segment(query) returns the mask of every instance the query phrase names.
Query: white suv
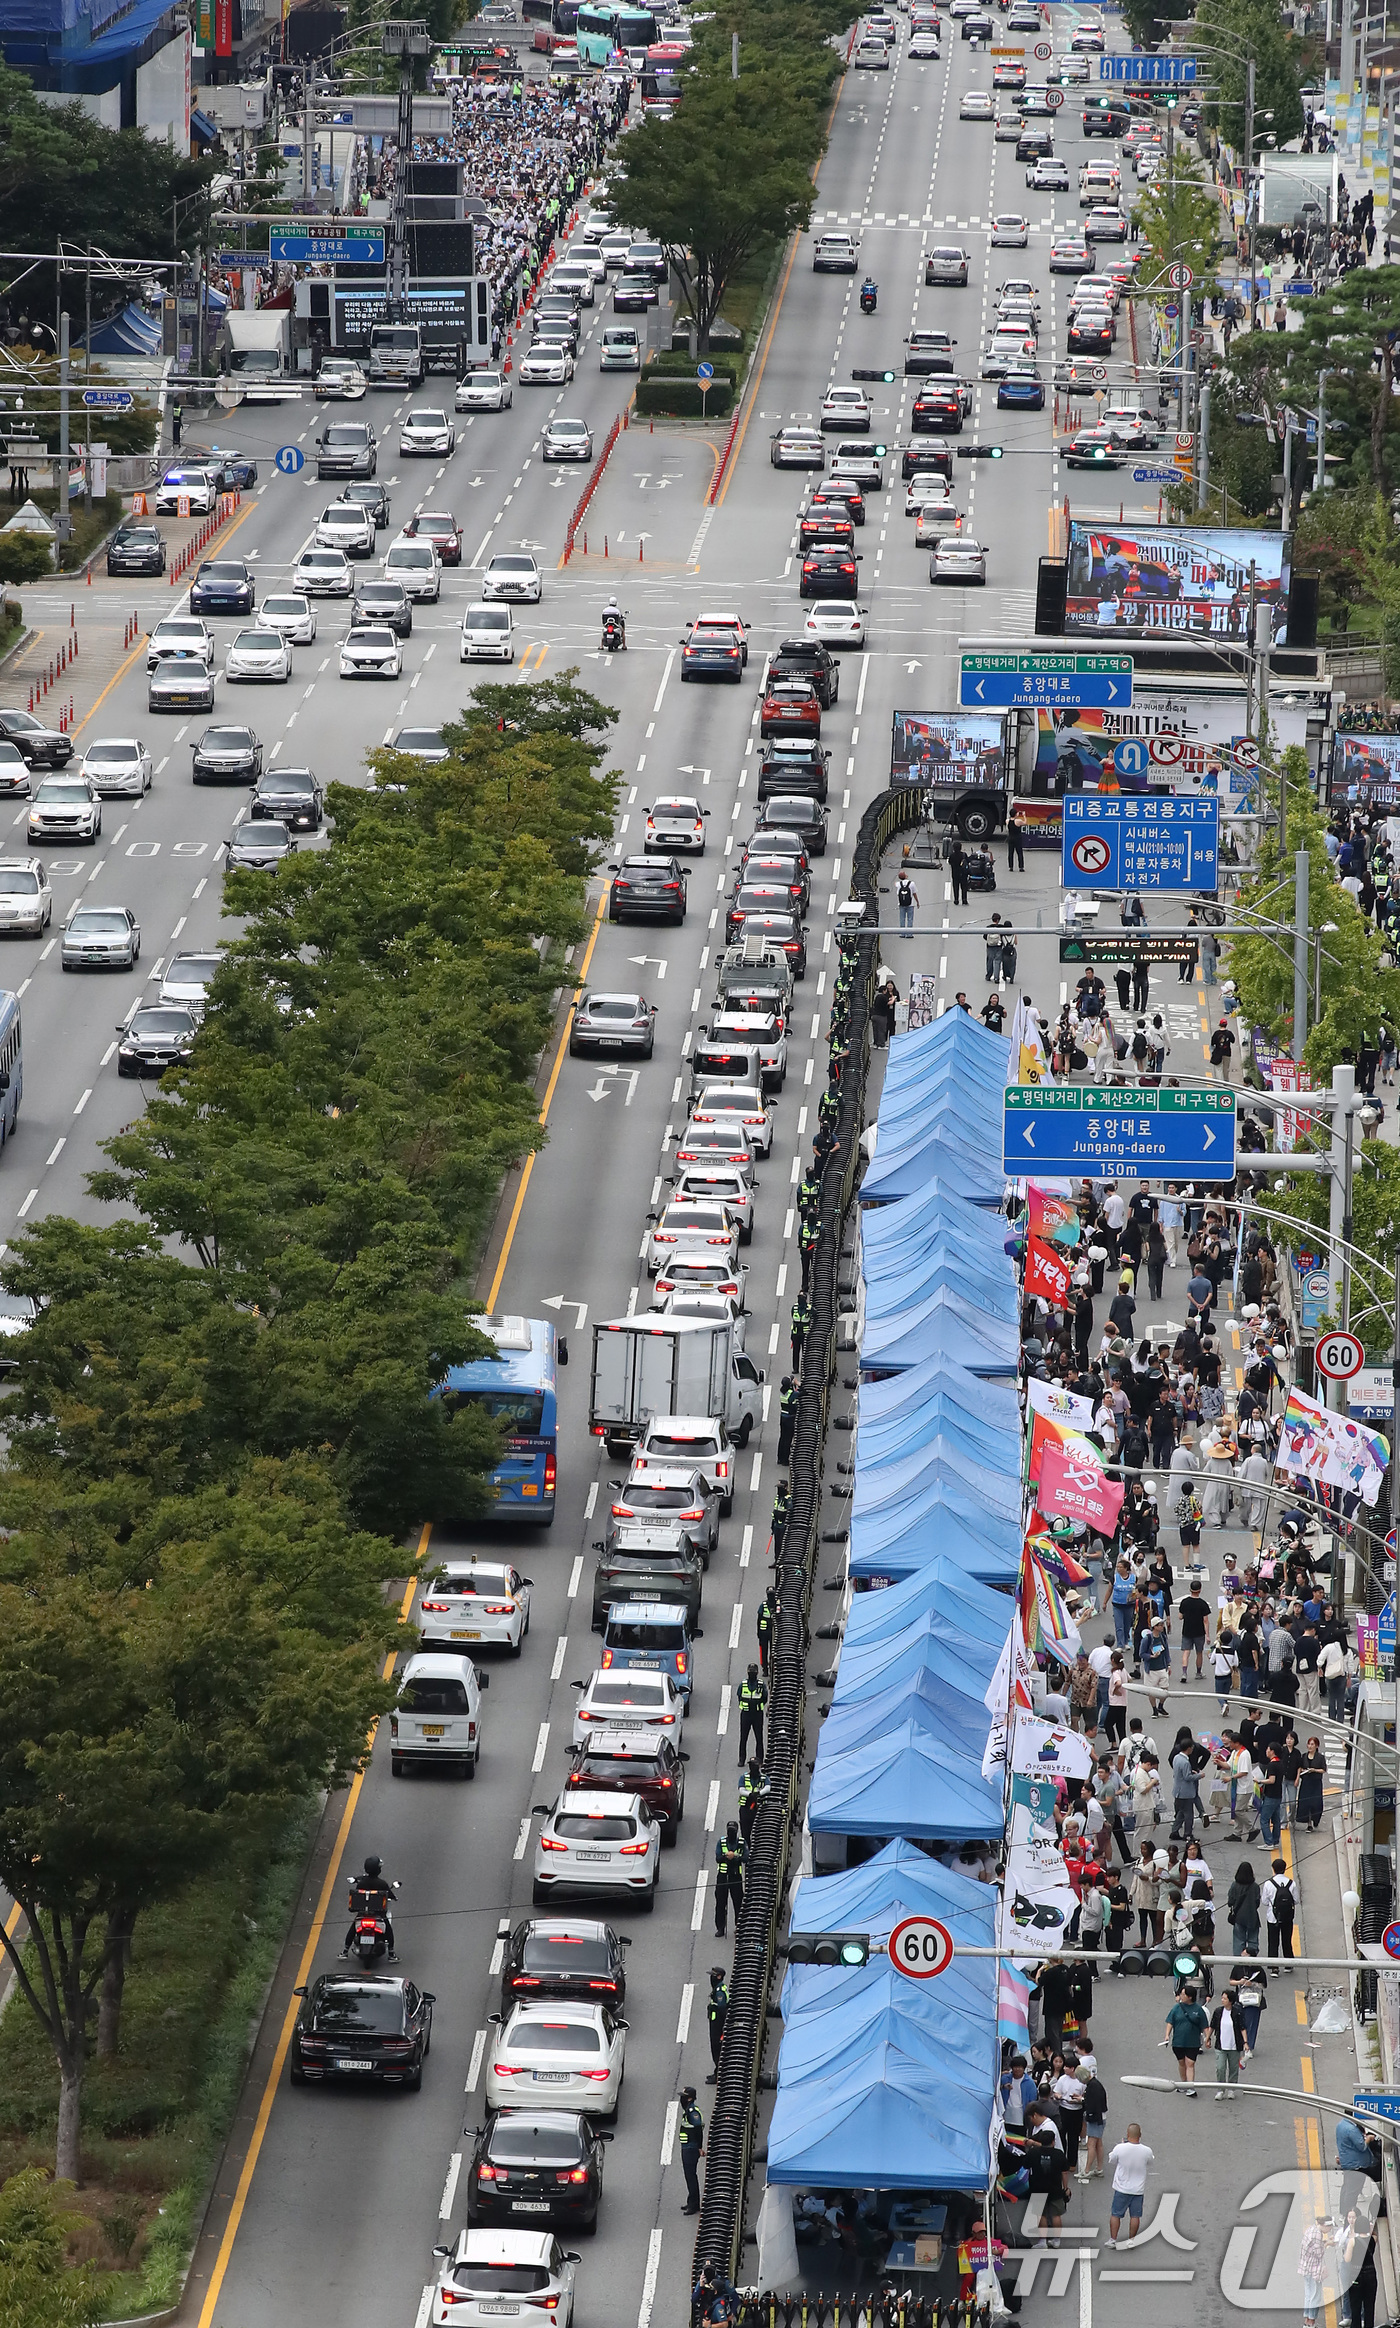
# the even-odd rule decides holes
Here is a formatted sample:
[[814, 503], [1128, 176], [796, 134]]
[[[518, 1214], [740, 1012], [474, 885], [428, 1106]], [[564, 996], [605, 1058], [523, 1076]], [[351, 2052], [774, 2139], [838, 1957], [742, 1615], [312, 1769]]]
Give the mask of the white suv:
[[474, 1779], [480, 1761], [482, 1738], [480, 1691], [489, 1686], [489, 1674], [478, 1674], [469, 1656], [420, 1653], [409, 1658], [403, 1673], [397, 1707], [389, 1716], [391, 1775], [401, 1777], [410, 1765], [434, 1764], [459, 1767], [466, 1778]]

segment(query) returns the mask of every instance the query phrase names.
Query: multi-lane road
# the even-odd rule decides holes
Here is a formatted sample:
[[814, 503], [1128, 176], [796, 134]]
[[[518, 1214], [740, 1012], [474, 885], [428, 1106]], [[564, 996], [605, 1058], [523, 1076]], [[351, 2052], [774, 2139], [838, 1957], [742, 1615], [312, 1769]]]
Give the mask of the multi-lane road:
[[[1029, 274], [1040, 290], [1046, 375], [1063, 344], [1064, 280], [1047, 272], [1051, 228], [1078, 220], [1074, 196], [1029, 194], [1012, 149], [957, 113], [963, 89], [991, 86], [991, 65], [947, 24], [941, 63], [910, 62], [902, 33], [887, 75], [849, 73], [839, 93], [813, 223], [859, 229], [861, 269], [880, 281], [879, 313], [861, 315], [856, 280], [813, 274], [805, 238], [785, 272], [750, 411], [716, 505], [705, 502], [721, 432], [637, 426], [621, 436], [589, 516], [590, 554], [556, 568], [581, 472], [540, 461], [540, 427], [550, 412], [584, 415], [600, 443], [632, 383], [596, 368], [603, 306], [590, 313], [576, 380], [566, 391], [517, 388], [513, 411], [463, 422], [449, 462], [404, 463], [396, 451], [401, 402], [367, 399], [396, 525], [417, 506], [453, 509], [472, 568], [506, 547], [528, 546], [545, 570], [542, 604], [517, 612], [518, 670], [551, 673], [579, 663], [583, 682], [620, 708], [614, 754], [626, 778], [617, 839], [626, 848], [654, 791], [695, 790], [710, 809], [710, 849], [693, 870], [684, 927], [595, 924], [585, 969], [594, 984], [643, 987], [658, 1006], [657, 1057], [634, 1078], [567, 1059], [550, 1087], [549, 1138], [479, 1290], [512, 1312], [560, 1302], [577, 1361], [563, 1379], [557, 1523], [519, 1546], [536, 1593], [524, 1658], [493, 1671], [479, 1783], [392, 1782], [381, 1743], [335, 1837], [345, 1865], [376, 1849], [405, 1887], [396, 1919], [404, 1971], [437, 1996], [433, 2054], [418, 2097], [290, 2089], [276, 2044], [299, 1961], [328, 1967], [340, 1940], [343, 1885], [283, 1966], [265, 2043], [186, 2308], [202, 2328], [376, 2328], [425, 2320], [435, 2243], [463, 2223], [462, 2134], [480, 2122], [499, 1920], [530, 1903], [530, 1809], [559, 1783], [577, 1679], [595, 1667], [588, 1581], [612, 1464], [586, 1434], [587, 1322], [647, 1304], [641, 1239], [683, 1117], [682, 1057], [710, 1005], [729, 857], [753, 821], [761, 654], [801, 627], [795, 549], [802, 478], [769, 466], [768, 437], [783, 422], [814, 420], [824, 391], [860, 365], [889, 366], [895, 384], [875, 390], [875, 433], [894, 449], [906, 441], [914, 384], [899, 374], [903, 339], [915, 322], [952, 329], [971, 373], [1003, 278]], [[798, 991], [789, 1075], [749, 1260], [750, 1347], [776, 1393], [797, 1269], [789, 1198], [825, 1074], [820, 1044], [832, 928], [861, 807], [886, 781], [894, 709], [949, 707], [960, 633], [1028, 633], [1051, 503], [1064, 497], [1050, 414], [996, 413], [994, 387], [981, 385], [967, 438], [1004, 446], [1001, 462], [957, 462], [959, 500], [990, 552], [986, 592], [932, 591], [892, 457], [858, 540], [869, 646], [846, 660], [839, 703], [823, 724], [832, 755], [831, 853], [814, 867], [809, 975]], [[754, 1649], [775, 1473], [776, 1414], [744, 1459], [738, 1496], [709, 1576], [692, 1712], [686, 1822], [652, 1919], [631, 1924], [628, 2073], [596, 2241], [585, 2249], [579, 2311], [583, 2322], [682, 2317], [691, 2249], [672, 2137], [679, 2086], [704, 2083], [706, 1970], [726, 1957], [712, 1930], [713, 1841], [736, 1806], [735, 1688]], [[213, 944], [221, 933], [221, 849], [241, 799], [190, 785], [189, 749], [204, 722], [150, 719], [138, 648], [79, 737], [141, 734], [159, 763], [155, 789], [142, 806], [109, 804], [99, 850], [50, 853], [58, 912], [79, 895], [131, 905], [143, 926], [144, 958], [133, 979], [62, 979], [49, 941], [13, 943], [7, 977], [24, 995], [27, 1065], [23, 1114], [0, 1180], [0, 1242], [47, 1209], [93, 1215], [84, 1185], [101, 1141], [131, 1117], [133, 1090], [115, 1077], [115, 1025], [174, 948]], [[335, 666], [344, 610], [321, 601], [320, 634], [285, 689], [220, 689], [220, 713], [255, 724], [269, 759], [348, 781], [396, 727], [450, 718], [473, 679], [456, 659], [460, 612], [475, 590], [466, 564], [416, 618], [400, 683], [342, 682]], [[262, 590], [283, 585], [332, 489], [270, 469], [219, 545], [252, 561]], [[735, 607], [751, 625], [757, 653], [742, 687], [681, 688], [678, 647], [684, 619], [712, 607]], [[223, 432], [262, 458], [286, 441], [310, 448], [321, 414], [293, 406], [237, 414]], [[967, 290], [925, 290], [921, 255], [930, 240], [962, 239], [973, 255]], [[629, 652], [598, 655], [599, 611], [614, 587], [629, 611]], [[990, 216], [1014, 207], [1033, 219], [1028, 251], [988, 249]], [[1082, 157], [1076, 92], [1068, 92], [1057, 140], [1073, 167]], [[149, 585], [130, 599], [152, 621], [181, 600]]]

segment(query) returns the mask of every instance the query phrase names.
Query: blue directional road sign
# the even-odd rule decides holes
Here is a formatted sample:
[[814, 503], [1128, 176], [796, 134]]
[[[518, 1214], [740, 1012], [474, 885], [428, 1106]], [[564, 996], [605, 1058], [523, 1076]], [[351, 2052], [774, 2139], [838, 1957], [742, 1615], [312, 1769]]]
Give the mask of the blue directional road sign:
[[1378, 1655], [1383, 1663], [1394, 1664], [1396, 1651], [1396, 1621], [1395, 1596], [1393, 1591], [1381, 1608], [1378, 1620]]
[[1236, 1093], [1231, 1087], [1159, 1088], [1099, 1087], [1045, 1084], [1009, 1086], [1004, 1093], [1003, 1168], [1009, 1177], [1070, 1175], [1112, 1178], [1230, 1180], [1235, 1174]]
[[1099, 82], [1129, 82], [1167, 84], [1194, 84], [1197, 76], [1197, 58], [1148, 51], [1101, 55], [1099, 61]]
[[222, 268], [239, 269], [246, 267], [265, 268], [269, 262], [269, 255], [267, 251], [237, 249], [219, 251], [216, 255], [216, 264]]
[[1141, 891], [1191, 891], [1215, 889], [1217, 879], [1219, 804], [1216, 797], [1195, 795], [1149, 798], [1080, 793], [1065, 795], [1062, 804], [1062, 886], [1073, 890], [1100, 887]]
[[702, 381], [711, 381], [714, 376], [714, 365], [709, 362], [698, 362], [697, 367], [697, 377]]
[[383, 264], [385, 259], [385, 236], [382, 230], [349, 235], [318, 235], [272, 231], [270, 235], [269, 256], [272, 261], [296, 263], [347, 264], [354, 263]]
[[274, 457], [276, 467], [282, 474], [293, 475], [299, 472], [304, 465], [305, 456], [298, 445], [291, 444], [280, 447]]
[[1134, 466], [1132, 476], [1135, 483], [1149, 483], [1180, 485], [1186, 481], [1185, 472], [1175, 467], [1167, 467], [1156, 465]]
[[[1400, 2123], [1400, 2090], [1374, 2088], [1354, 2089], [1353, 2107], [1356, 2111], [1372, 2118], [1380, 2118]], [[1382, 1943], [1387, 1944], [1392, 1931], [1400, 1938], [1400, 1926], [1387, 1926]], [[1392, 1949], [1387, 1945], [1387, 1952], [1393, 1956], [1400, 1955], [1400, 1948]]]
[[81, 401], [87, 409], [109, 410], [127, 410], [133, 405], [133, 394], [129, 390], [96, 388], [83, 390]]
[[968, 652], [960, 657], [960, 705], [964, 708], [996, 709], [1017, 707], [1060, 709], [1082, 708], [1127, 709], [1132, 705], [1133, 665], [1130, 655], [1115, 653], [1030, 651], [1003, 653]]

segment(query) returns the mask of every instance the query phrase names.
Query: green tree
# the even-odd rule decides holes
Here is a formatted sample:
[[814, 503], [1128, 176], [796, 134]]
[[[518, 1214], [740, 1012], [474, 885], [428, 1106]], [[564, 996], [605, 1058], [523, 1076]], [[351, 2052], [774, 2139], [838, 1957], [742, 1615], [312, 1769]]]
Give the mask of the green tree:
[[[76, 103], [54, 109], [41, 103], [26, 75], [0, 64], [0, 249], [56, 251], [58, 235], [74, 246], [93, 243], [116, 255], [156, 258], [172, 257], [172, 205], [207, 187], [216, 172], [213, 162], [182, 159], [138, 129], [112, 130], [97, 122]], [[10, 298], [17, 318], [26, 308], [49, 324], [55, 323], [52, 269], [24, 269]]]
[[1270, 135], [1279, 147], [1303, 132], [1304, 114], [1300, 92], [1310, 59], [1307, 45], [1284, 26], [1280, 13], [1264, 0], [1201, 0], [1192, 29], [1192, 47], [1207, 60], [1210, 90], [1204, 117], [1238, 153], [1245, 143], [1247, 60], [1252, 55], [1255, 62], [1255, 130], [1256, 152]]
[[35, 534], [6, 532], [0, 535], [0, 581], [9, 584], [23, 584], [51, 574], [54, 569], [53, 549], [50, 541]]
[[1173, 264], [1189, 264], [1195, 284], [1202, 285], [1213, 282], [1222, 241], [1220, 223], [1222, 215], [1218, 199], [1193, 176], [1185, 174], [1179, 139], [1177, 169], [1171, 177], [1159, 176], [1133, 203], [1133, 213], [1147, 254], [1138, 273], [1144, 285], [1164, 280]]
[[1400, 434], [1394, 427], [1395, 342], [1400, 333], [1400, 264], [1349, 271], [1306, 307], [1301, 331], [1277, 336], [1272, 375], [1277, 396], [1297, 410], [1316, 412], [1319, 402], [1319, 374], [1328, 373], [1323, 392], [1330, 448], [1348, 451], [1349, 483], [1393, 491], [1400, 480]]
[[88, 2220], [70, 2207], [71, 2186], [53, 2183], [39, 2168], [30, 2167], [9, 2178], [0, 2189], [0, 2317], [8, 2328], [90, 2328], [106, 2314], [106, 2282], [93, 2264], [66, 2269], [67, 2242]]

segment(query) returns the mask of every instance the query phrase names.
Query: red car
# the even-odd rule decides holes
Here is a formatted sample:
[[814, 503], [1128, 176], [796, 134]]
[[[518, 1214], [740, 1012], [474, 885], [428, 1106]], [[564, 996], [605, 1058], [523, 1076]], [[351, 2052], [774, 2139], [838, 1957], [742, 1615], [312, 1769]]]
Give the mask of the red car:
[[641, 1796], [663, 1828], [663, 1846], [674, 1844], [683, 1814], [685, 1775], [680, 1752], [669, 1738], [640, 1731], [633, 1733], [605, 1730], [573, 1750], [565, 1782], [566, 1790], [611, 1791]]
[[819, 736], [821, 726], [821, 705], [814, 688], [805, 679], [770, 679], [763, 698], [760, 713], [760, 737], [775, 735]]
[[430, 539], [435, 545], [442, 565], [460, 565], [462, 555], [461, 533], [450, 513], [424, 511], [409, 518], [401, 529], [402, 538]]

